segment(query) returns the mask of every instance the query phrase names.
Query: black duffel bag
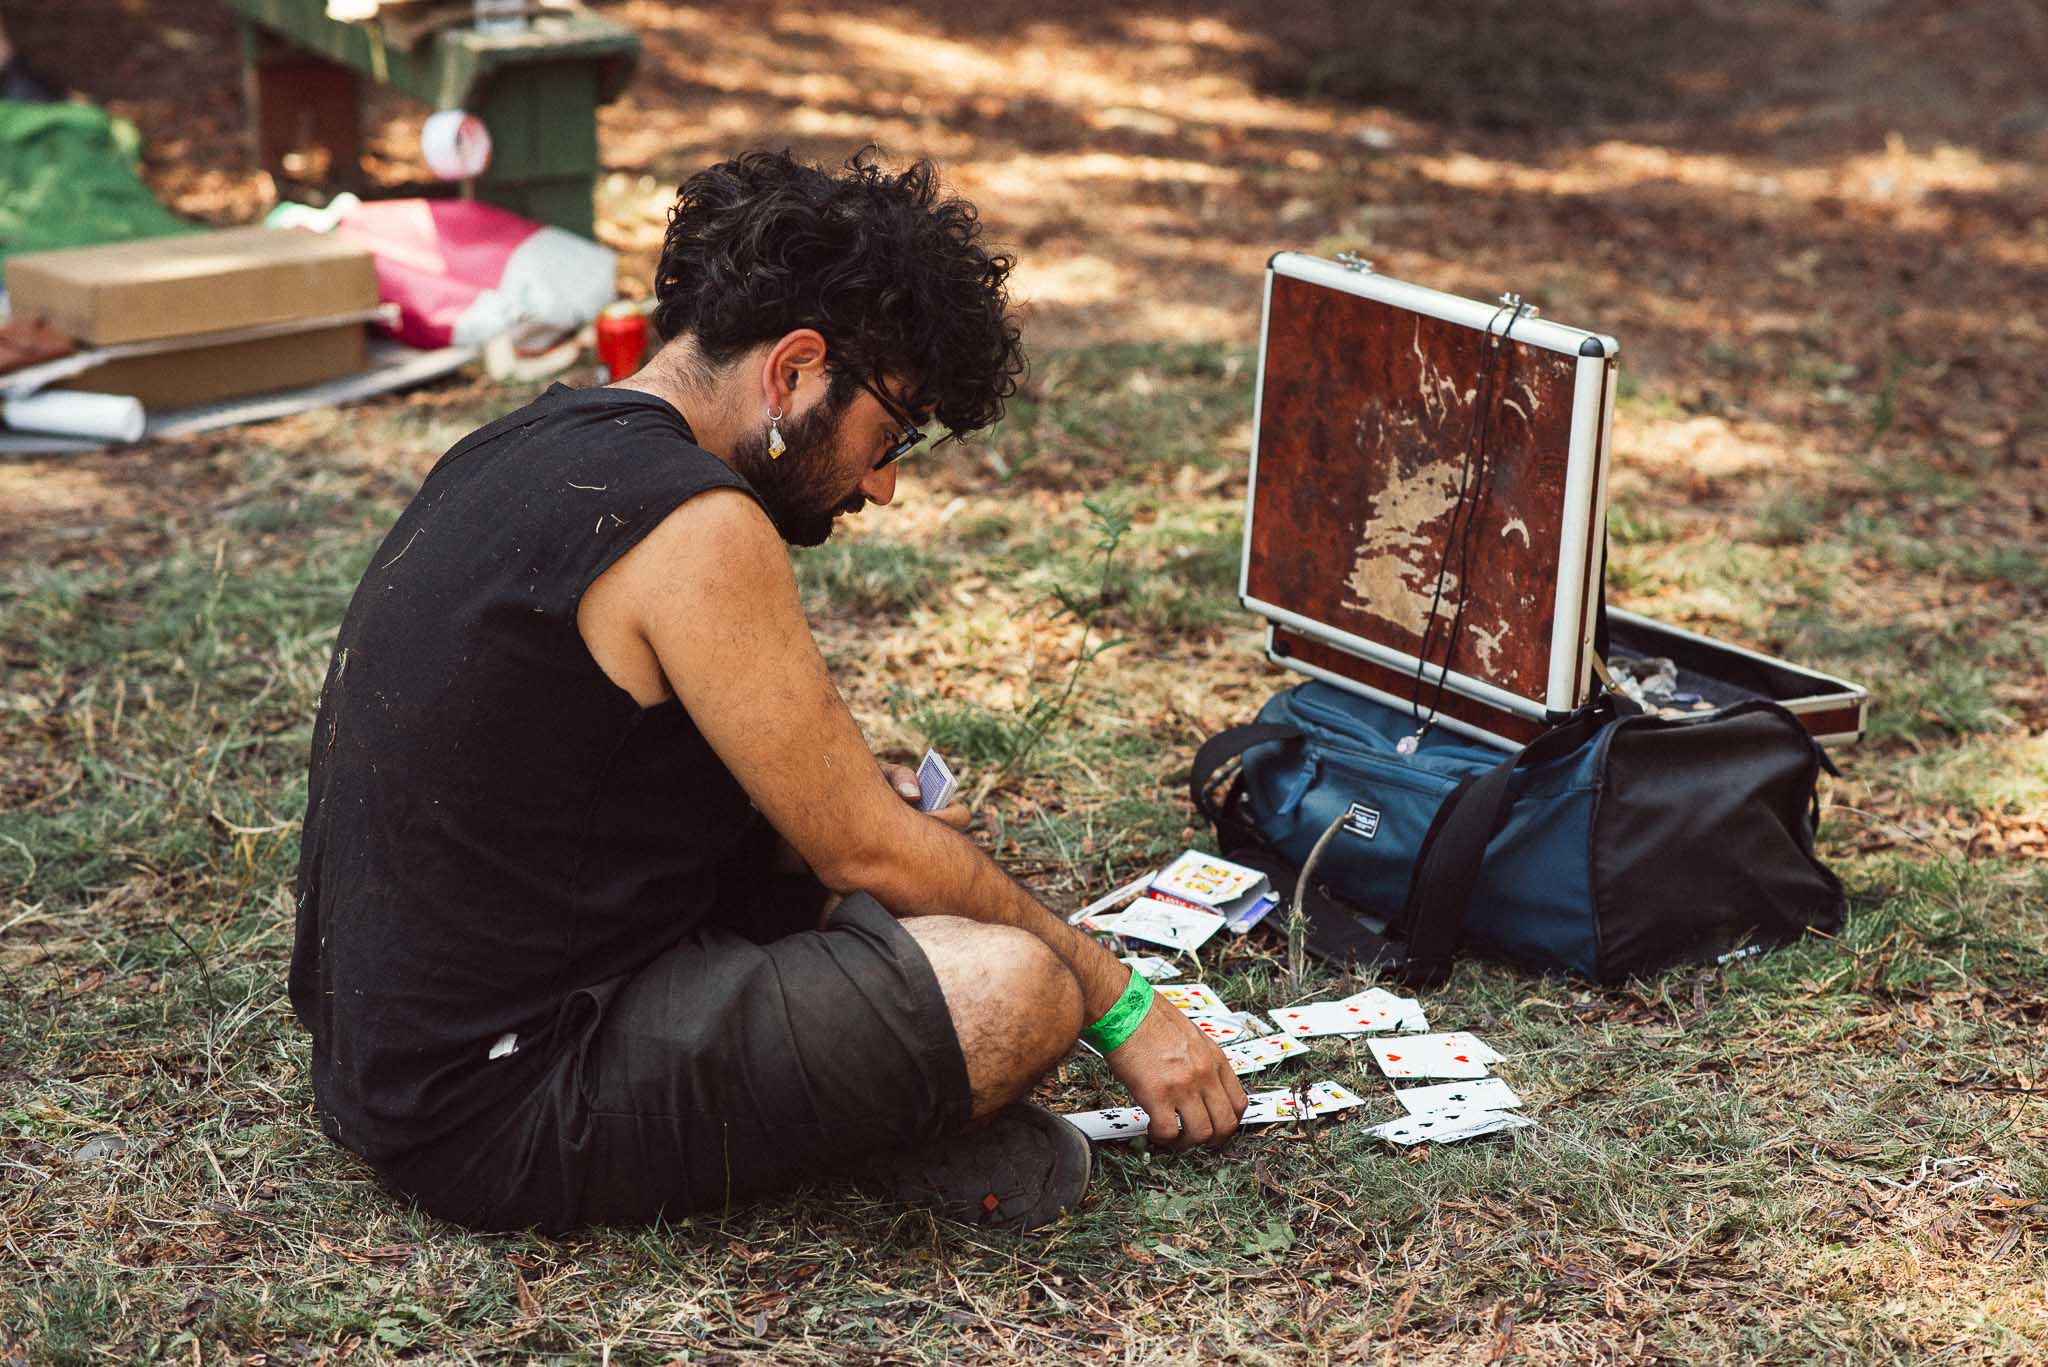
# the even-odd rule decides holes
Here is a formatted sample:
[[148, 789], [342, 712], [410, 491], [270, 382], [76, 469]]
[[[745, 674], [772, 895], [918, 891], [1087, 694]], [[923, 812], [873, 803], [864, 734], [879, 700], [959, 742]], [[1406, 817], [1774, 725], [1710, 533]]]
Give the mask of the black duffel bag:
[[[1398, 748], [1417, 728], [1410, 712], [1312, 681], [1276, 694], [1251, 724], [1226, 730], [1201, 746], [1190, 781], [1194, 803], [1213, 824], [1224, 856], [1265, 870], [1288, 893], [1307, 865], [1298, 903], [1309, 919], [1308, 946], [1321, 957], [1374, 965], [1414, 986], [1439, 982], [1462, 953], [1611, 984], [1681, 964], [1724, 961], [1840, 926], [1846, 909], [1842, 885], [1814, 854], [1818, 772], [1833, 767], [1796, 718], [1776, 703], [1755, 700], [1682, 720], [1653, 716], [1610, 693], [1513, 755], [1431, 730], [1409, 754]], [[1242, 762], [1221, 799], [1216, 792], [1232, 759]]]

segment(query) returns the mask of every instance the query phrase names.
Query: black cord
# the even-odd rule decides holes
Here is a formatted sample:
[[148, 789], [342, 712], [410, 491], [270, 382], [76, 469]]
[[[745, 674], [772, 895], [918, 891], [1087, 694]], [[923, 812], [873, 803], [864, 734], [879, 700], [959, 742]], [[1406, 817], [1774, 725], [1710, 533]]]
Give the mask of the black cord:
[[[1447, 531], [1417, 660], [1411, 714], [1418, 722], [1417, 741], [1433, 727], [1439, 714], [1447, 679], [1454, 660], [1470, 588], [1471, 546], [1479, 509], [1483, 502], [1490, 469], [1486, 449], [1495, 391], [1492, 351], [1483, 350], [1481, 372], [1475, 391], [1473, 427], [1470, 441], [1462, 453], [1458, 496]], [[1443, 594], [1445, 577], [1454, 553], [1459, 557], [1458, 594], [1445, 645], [1444, 657], [1426, 718], [1422, 711], [1421, 695], [1427, 687], [1426, 668]], [[1517, 296], [1508, 296], [1489, 318], [1482, 334], [1482, 348], [1492, 345], [1492, 328], [1503, 312], [1512, 311], [1498, 341], [1504, 375], [1510, 361], [1508, 346], [1514, 326], [1528, 309]]]

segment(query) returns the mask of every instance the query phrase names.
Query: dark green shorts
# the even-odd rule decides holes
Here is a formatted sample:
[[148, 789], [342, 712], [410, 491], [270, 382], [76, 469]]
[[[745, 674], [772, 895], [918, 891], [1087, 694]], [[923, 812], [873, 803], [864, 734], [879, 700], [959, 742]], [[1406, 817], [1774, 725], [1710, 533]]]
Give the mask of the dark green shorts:
[[530, 1094], [476, 1128], [379, 1168], [386, 1181], [436, 1215], [479, 1230], [540, 1229], [554, 1233], [589, 1224], [635, 1224], [709, 1210], [835, 1172], [867, 1155], [923, 1142], [964, 1126], [971, 1112], [966, 1064], [933, 970], [918, 944], [875, 899], [860, 893], [844, 899], [824, 929], [814, 928], [815, 907], [741, 908], [696, 931], [630, 975], [575, 992], [565, 1005], [554, 1058]]

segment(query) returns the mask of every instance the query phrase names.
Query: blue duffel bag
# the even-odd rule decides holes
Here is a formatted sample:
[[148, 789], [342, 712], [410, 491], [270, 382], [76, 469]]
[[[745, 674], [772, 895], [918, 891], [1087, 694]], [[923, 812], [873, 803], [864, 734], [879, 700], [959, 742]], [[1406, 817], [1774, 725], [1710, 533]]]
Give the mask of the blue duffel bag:
[[[1414, 986], [1439, 982], [1462, 953], [1611, 984], [1680, 964], [1722, 961], [1840, 926], [1846, 906], [1841, 883], [1814, 855], [1817, 775], [1828, 759], [1794, 716], [1772, 701], [1745, 702], [1696, 717], [1663, 719], [1607, 694], [1512, 755], [1426, 728], [1410, 754], [1399, 747], [1418, 730], [1410, 713], [1317, 681], [1279, 692], [1252, 723], [1213, 736], [1197, 754], [1190, 786], [1195, 805], [1215, 825], [1224, 856], [1267, 870], [1308, 916], [1308, 947], [1322, 957], [1373, 965]], [[1221, 800], [1216, 795], [1233, 759], [1241, 765]]]

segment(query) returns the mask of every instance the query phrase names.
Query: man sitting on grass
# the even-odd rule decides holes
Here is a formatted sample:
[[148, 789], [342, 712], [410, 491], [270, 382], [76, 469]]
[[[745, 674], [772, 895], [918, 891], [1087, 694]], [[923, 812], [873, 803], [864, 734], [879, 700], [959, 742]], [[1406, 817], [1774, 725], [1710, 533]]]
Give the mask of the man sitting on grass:
[[1077, 1201], [1090, 1164], [1079, 1132], [1021, 1097], [1085, 1032], [1169, 1147], [1225, 1141], [1246, 1099], [1220, 1051], [1106, 951], [1050, 913], [967, 840], [965, 807], [920, 814], [912, 775], [871, 756], [809, 633], [785, 545], [824, 542], [838, 516], [892, 501], [898, 459], [935, 423], [954, 440], [996, 421], [1023, 365], [1005, 288], [1011, 258], [985, 249], [972, 205], [939, 195], [928, 163], [889, 176], [861, 155], [839, 175], [760, 152], [700, 171], [680, 189], [654, 283], [661, 348], [641, 372], [606, 389], [554, 388], [449, 449], [374, 555], [341, 625], [314, 731], [289, 990], [313, 1039], [312, 1080], [325, 1131], [431, 1212], [482, 1230], [654, 1221], [835, 1173], [981, 1223], [1028, 1229]]

